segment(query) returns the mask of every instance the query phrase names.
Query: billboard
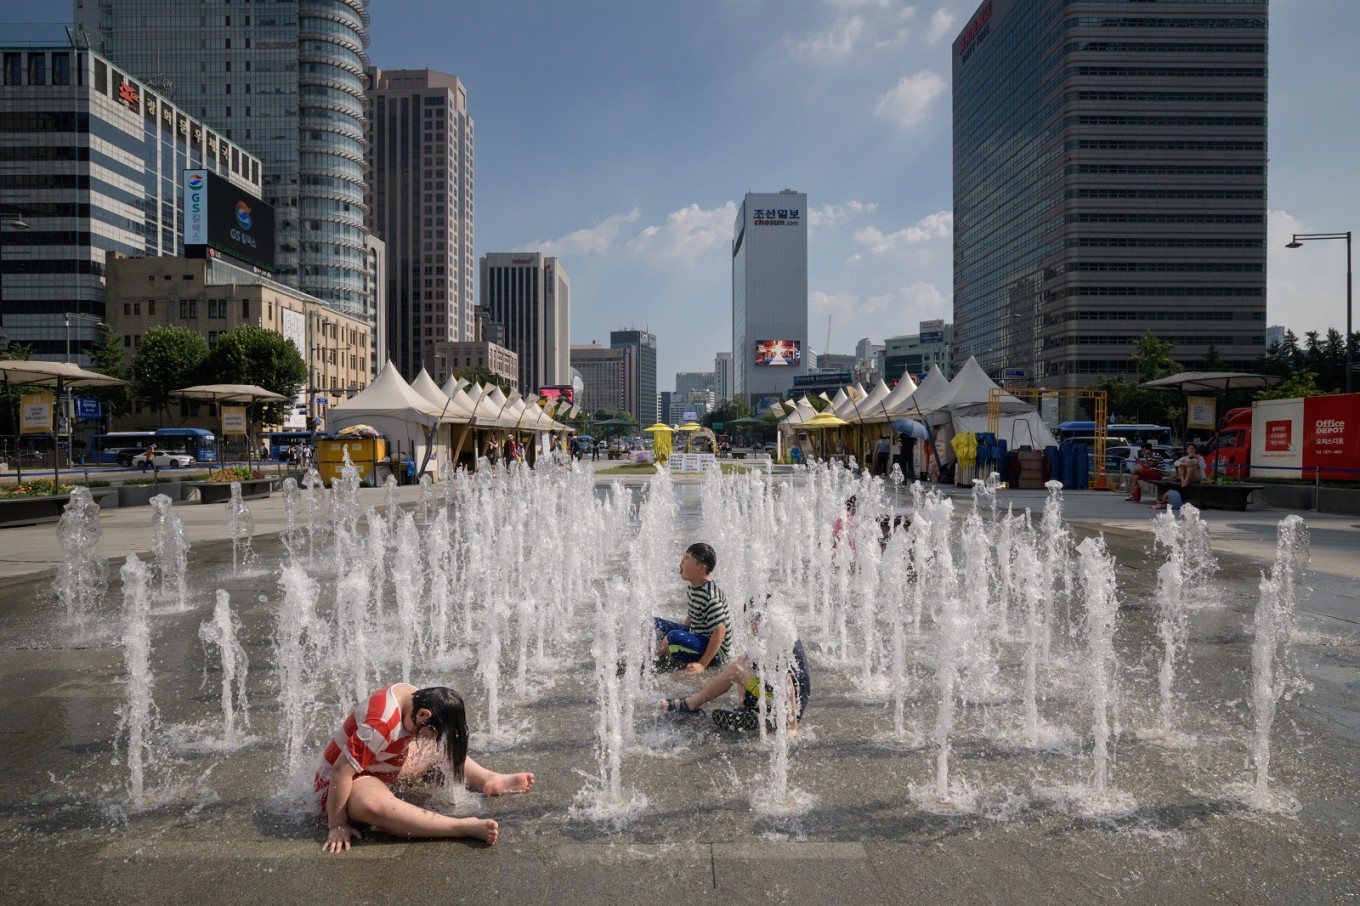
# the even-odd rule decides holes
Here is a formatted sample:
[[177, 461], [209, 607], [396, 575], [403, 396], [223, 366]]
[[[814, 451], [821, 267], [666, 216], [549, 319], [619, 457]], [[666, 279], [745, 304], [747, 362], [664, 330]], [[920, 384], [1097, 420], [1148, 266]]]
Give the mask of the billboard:
[[755, 342], [755, 366], [772, 366], [799, 365], [801, 361], [801, 340], [759, 340]]
[[575, 404], [574, 395], [575, 391], [573, 385], [553, 385], [540, 388], [538, 394], [544, 400], [562, 399], [569, 405]]
[[274, 209], [252, 194], [233, 185], [227, 180], [203, 169], [183, 170], [184, 214], [184, 241], [186, 257], [207, 257], [211, 250], [265, 271], [273, 272], [275, 259]]

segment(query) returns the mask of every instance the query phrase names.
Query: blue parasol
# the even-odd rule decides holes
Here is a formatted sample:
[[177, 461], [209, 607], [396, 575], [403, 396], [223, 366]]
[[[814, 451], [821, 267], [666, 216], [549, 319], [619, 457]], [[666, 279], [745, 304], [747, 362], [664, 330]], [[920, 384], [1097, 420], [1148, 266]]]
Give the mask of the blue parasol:
[[891, 428], [897, 433], [920, 440], [930, 440], [930, 432], [924, 424], [914, 419], [902, 417], [892, 420], [890, 424]]

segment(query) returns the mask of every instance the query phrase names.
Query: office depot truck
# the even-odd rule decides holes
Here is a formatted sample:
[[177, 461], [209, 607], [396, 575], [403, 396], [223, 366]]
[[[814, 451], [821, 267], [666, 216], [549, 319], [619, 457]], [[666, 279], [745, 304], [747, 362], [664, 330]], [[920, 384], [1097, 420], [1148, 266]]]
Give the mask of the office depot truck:
[[1267, 478], [1318, 479], [1326, 481], [1360, 481], [1360, 393], [1338, 395], [1258, 401], [1249, 409], [1230, 410], [1211, 442], [1205, 457], [1213, 474], [1239, 478]]

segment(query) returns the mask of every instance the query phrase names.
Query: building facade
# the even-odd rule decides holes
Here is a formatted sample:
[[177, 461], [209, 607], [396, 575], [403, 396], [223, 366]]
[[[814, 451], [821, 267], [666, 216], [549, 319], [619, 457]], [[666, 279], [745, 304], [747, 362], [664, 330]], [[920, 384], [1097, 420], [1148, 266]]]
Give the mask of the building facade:
[[630, 408], [630, 400], [634, 405], [637, 398], [636, 373], [636, 349], [630, 345], [609, 349], [593, 342], [592, 344], [573, 344], [570, 349], [571, 365], [580, 375], [583, 383], [582, 393], [577, 402], [585, 412], [593, 414], [601, 410], [613, 412], [627, 412], [642, 423], [636, 411]]
[[535, 252], [486, 253], [480, 260], [480, 305], [487, 323], [487, 337], [517, 353], [519, 360], [519, 388], [526, 396], [542, 387], [570, 384], [572, 363], [569, 339], [570, 279], [558, 260]]
[[715, 355], [714, 386], [714, 394], [718, 401], [733, 399], [733, 386], [732, 369], [733, 361], [731, 352], [720, 352]]
[[[147, 331], [153, 327], [182, 326], [203, 335], [211, 348], [221, 335], [245, 323], [276, 332], [293, 341], [308, 366], [308, 381], [285, 428], [300, 429], [309, 425], [324, 429], [327, 406], [350, 397], [371, 383], [371, 329], [366, 321], [338, 312], [322, 301], [266, 277], [218, 259], [126, 257], [116, 252], [108, 255], [106, 305], [108, 327], [122, 339], [127, 361], [132, 361]], [[137, 409], [122, 429], [135, 430], [158, 426], [159, 413]], [[213, 427], [211, 415], [203, 411], [197, 418], [209, 420], [201, 427]], [[183, 415], [190, 418], [190, 404], [186, 401]]]
[[263, 199], [275, 208], [278, 231], [276, 279], [351, 315], [377, 323], [376, 299], [366, 295], [364, 134], [368, 0], [298, 0], [294, 3], [254, 4], [217, 0], [185, 3], [180, 0], [72, 0], [76, 30], [115, 64], [157, 90], [189, 114], [222, 130], [227, 138], [257, 153], [263, 166]]
[[518, 379], [519, 371], [518, 356], [514, 351], [493, 342], [483, 340], [455, 341], [438, 341], [425, 346], [422, 356], [427, 371], [436, 382], [442, 386], [449, 376], [457, 370], [483, 368], [498, 376], [506, 379], [512, 389], [519, 389]]
[[657, 422], [657, 338], [646, 330], [624, 329], [610, 332], [610, 348], [621, 348], [630, 347], [634, 349], [634, 361], [637, 372], [633, 381], [636, 391], [627, 408], [644, 427]]
[[890, 386], [895, 386], [906, 374], [919, 383], [933, 366], [938, 366], [946, 378], [952, 379], [954, 372], [953, 362], [954, 336], [953, 325], [939, 320], [921, 322], [918, 334], [889, 337], [885, 341], [883, 358], [884, 366], [883, 377]]
[[[107, 253], [156, 257], [182, 254], [184, 246], [183, 170], [204, 169], [255, 195], [261, 194], [262, 161], [194, 115], [169, 101], [96, 52], [65, 46], [0, 48], [0, 213], [0, 323], [9, 344], [29, 344], [37, 359], [89, 362], [83, 351], [99, 339], [105, 314], [105, 263]], [[27, 228], [14, 228], [16, 218]]]
[[732, 247], [732, 319], [733, 395], [753, 404], [761, 412], [772, 402], [782, 398], [794, 377], [808, 373], [807, 195], [790, 190], [775, 193], [747, 193], [736, 217]]
[[385, 70], [374, 68], [369, 70], [369, 154], [368, 199], [371, 229], [386, 242], [389, 256], [386, 290], [389, 354], [403, 375], [410, 379], [433, 363], [422, 360], [422, 352], [432, 344], [475, 341], [474, 168], [474, 137], [466, 89], [456, 77], [429, 70]]
[[1252, 369], [1263, 350], [1265, 322], [1267, 3], [1204, 0], [1191, 4], [1115, 4], [1077, 0], [985, 0], [953, 43], [954, 301], [955, 363], [973, 355], [996, 378], [1011, 369], [1052, 388], [1081, 388], [1098, 377], [1132, 372], [1132, 342], [1149, 332], [1175, 345], [1175, 358], [1194, 369], [1213, 344], [1233, 371]]

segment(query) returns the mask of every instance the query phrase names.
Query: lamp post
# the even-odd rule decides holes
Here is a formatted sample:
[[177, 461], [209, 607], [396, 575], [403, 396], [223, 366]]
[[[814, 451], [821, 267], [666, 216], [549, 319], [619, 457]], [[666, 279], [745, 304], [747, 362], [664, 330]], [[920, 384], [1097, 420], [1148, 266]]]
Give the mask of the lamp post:
[[1346, 330], [1343, 342], [1345, 353], [1345, 392], [1352, 393], [1353, 375], [1355, 369], [1352, 347], [1352, 284], [1351, 231], [1342, 232], [1305, 234], [1293, 234], [1292, 241], [1285, 246], [1294, 250], [1301, 247], [1303, 241], [1344, 239], [1346, 243], [1347, 264], [1346, 281], [1346, 301], [1347, 313]]
[[4, 311], [3, 300], [3, 247], [4, 232], [6, 228], [22, 231], [28, 229], [28, 223], [23, 220], [21, 212], [16, 210], [6, 212], [0, 211], [0, 351], [6, 351], [9, 345], [7, 333], [4, 329], [3, 322]]

